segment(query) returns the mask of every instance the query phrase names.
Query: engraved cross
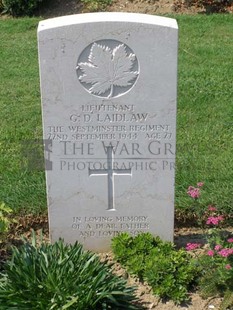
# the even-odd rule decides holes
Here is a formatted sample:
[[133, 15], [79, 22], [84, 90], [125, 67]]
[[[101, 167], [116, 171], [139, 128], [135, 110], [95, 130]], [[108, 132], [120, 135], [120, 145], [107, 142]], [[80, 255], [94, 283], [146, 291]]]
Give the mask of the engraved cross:
[[107, 150], [107, 169], [90, 169], [89, 167], [89, 176], [95, 175], [98, 176], [107, 175], [108, 179], [108, 209], [106, 210], [115, 210], [114, 201], [114, 176], [117, 175], [132, 175], [132, 169], [114, 169], [113, 166], [113, 147], [108, 145]]

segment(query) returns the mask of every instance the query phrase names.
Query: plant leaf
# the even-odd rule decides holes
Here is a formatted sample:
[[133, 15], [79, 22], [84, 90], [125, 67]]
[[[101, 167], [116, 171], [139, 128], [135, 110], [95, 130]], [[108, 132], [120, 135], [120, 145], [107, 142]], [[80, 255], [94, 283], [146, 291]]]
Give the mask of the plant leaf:
[[88, 62], [80, 62], [77, 67], [84, 73], [79, 78], [80, 81], [92, 85], [89, 90], [92, 94], [93, 93], [100, 95], [105, 93], [110, 89], [109, 97], [113, 96], [112, 95], [112, 90], [114, 86], [126, 87], [132, 85], [132, 81], [137, 78], [138, 72], [132, 70], [136, 56], [131, 53], [128, 55], [124, 44], [120, 44], [112, 50], [109, 47], [100, 45], [96, 43], [94, 43], [91, 48], [90, 53], [88, 57]]

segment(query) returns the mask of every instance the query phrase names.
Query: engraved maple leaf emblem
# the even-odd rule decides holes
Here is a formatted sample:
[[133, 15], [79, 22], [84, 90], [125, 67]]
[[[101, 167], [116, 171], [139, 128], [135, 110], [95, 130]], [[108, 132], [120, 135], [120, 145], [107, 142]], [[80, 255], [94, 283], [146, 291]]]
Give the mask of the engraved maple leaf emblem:
[[121, 44], [112, 49], [107, 46], [101, 45], [93, 42], [88, 58], [88, 62], [84, 62], [78, 63], [77, 69], [80, 69], [82, 73], [79, 77], [80, 82], [83, 83], [90, 84], [89, 92], [99, 95], [104, 94], [109, 90], [108, 98], [112, 97], [114, 92], [114, 86], [122, 87], [126, 87], [131, 86], [136, 79], [138, 75], [138, 71], [133, 71], [134, 63], [136, 58], [135, 54], [131, 53], [127, 53], [126, 46], [123, 44]]

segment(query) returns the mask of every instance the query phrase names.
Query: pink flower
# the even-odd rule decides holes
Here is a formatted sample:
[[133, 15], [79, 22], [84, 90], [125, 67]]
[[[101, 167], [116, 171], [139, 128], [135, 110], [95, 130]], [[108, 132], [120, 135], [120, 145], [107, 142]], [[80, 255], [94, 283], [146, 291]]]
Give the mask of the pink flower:
[[217, 211], [217, 208], [210, 205], [209, 207], [208, 205], [208, 210], [211, 211]]
[[220, 245], [216, 245], [214, 249], [217, 251], [221, 250], [222, 248], [222, 246]]
[[228, 270], [230, 270], [232, 268], [230, 264], [228, 264], [224, 267]]
[[209, 250], [207, 253], [208, 256], [214, 256], [214, 251], [213, 250]]
[[214, 225], [218, 225], [219, 223], [220, 222], [224, 220], [224, 217], [223, 216], [219, 216], [215, 217], [212, 216], [208, 218], [206, 222], [207, 225], [212, 225], [210, 224]]
[[226, 249], [222, 249], [222, 250], [218, 252], [219, 255], [223, 257], [227, 257], [232, 254], [233, 254], [233, 249], [225, 248]]
[[233, 238], [229, 238], [227, 241], [230, 243], [233, 243]]
[[204, 182], [198, 182], [197, 185], [198, 187], [202, 187], [204, 184]]
[[187, 193], [189, 196], [195, 199], [199, 198], [200, 196], [200, 189], [198, 188], [194, 188], [196, 187], [189, 186]]
[[195, 250], [196, 249], [202, 246], [200, 245], [202, 244], [194, 243], [187, 243], [186, 248], [187, 251]]

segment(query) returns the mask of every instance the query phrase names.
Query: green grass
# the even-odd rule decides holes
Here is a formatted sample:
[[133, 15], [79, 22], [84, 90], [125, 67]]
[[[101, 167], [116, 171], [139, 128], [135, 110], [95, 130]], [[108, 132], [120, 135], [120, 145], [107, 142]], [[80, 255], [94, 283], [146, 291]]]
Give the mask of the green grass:
[[23, 164], [24, 159], [22, 155], [22, 143], [26, 140], [30, 140], [42, 137], [40, 97], [36, 31], [38, 19], [33, 19], [25, 18], [14, 20], [12, 19], [0, 21], [0, 52], [1, 58], [0, 75], [1, 79], [0, 88], [0, 104], [1, 116], [0, 139], [0, 148], [1, 152], [0, 161], [0, 202], [4, 202], [16, 210], [20, 210], [24, 209], [30, 212], [34, 211], [38, 212], [45, 208], [46, 204], [45, 193], [45, 180], [43, 171], [28, 171]]
[[[177, 18], [179, 26], [179, 71], [177, 129], [177, 159], [176, 182], [176, 208], [187, 208], [191, 202], [186, 193], [188, 185], [194, 185], [199, 181], [205, 181], [205, 187], [202, 199], [203, 205], [215, 204], [229, 212], [233, 212], [233, 162], [232, 158], [233, 150], [233, 106], [232, 98], [233, 94], [232, 85], [233, 78], [232, 61], [233, 39], [233, 19], [232, 15], [188, 16], [172, 16]], [[18, 19], [0, 20], [0, 53], [1, 57], [0, 76], [0, 108], [1, 112], [0, 143], [1, 152], [0, 161], [0, 202], [4, 202], [16, 211], [23, 210], [39, 212], [46, 209], [45, 182], [43, 171], [31, 171], [22, 166], [23, 159], [21, 145], [23, 141], [42, 137], [39, 80], [36, 33], [37, 26], [39, 19]]]
[[232, 193], [233, 183], [233, 162], [232, 158], [233, 150], [233, 112], [232, 97], [233, 93], [232, 86], [233, 77], [232, 62], [233, 38], [233, 17], [229, 15], [214, 15], [210, 16], [178, 16], [178, 22], [180, 31], [179, 54], [179, 74], [178, 101], [177, 154], [176, 189], [177, 207], [186, 207], [190, 201], [185, 194], [188, 185], [194, 185], [199, 181], [205, 181], [205, 188], [202, 201], [205, 205], [213, 203], [227, 211], [233, 211], [233, 197]]

